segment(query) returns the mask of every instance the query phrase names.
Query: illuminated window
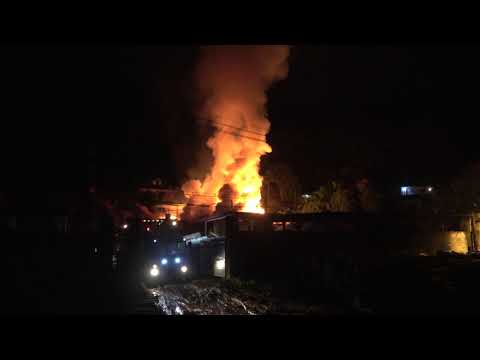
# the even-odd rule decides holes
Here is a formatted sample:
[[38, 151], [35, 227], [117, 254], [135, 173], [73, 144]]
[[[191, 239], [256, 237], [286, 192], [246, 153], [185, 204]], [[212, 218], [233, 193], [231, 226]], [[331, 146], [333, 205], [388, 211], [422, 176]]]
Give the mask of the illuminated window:
[[297, 230], [297, 226], [296, 222], [285, 222], [285, 230], [288, 230], [293, 231]]
[[283, 231], [283, 223], [281, 222], [274, 222], [272, 223], [273, 231]]

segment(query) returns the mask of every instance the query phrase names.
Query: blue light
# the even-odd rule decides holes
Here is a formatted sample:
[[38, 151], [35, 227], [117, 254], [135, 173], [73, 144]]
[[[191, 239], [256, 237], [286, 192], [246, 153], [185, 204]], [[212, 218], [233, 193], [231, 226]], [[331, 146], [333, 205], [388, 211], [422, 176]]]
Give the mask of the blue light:
[[174, 261], [175, 261], [176, 264], [179, 264], [181, 261], [182, 260], [178, 257], [176, 257]]
[[166, 265], [168, 262], [169, 261], [165, 258], [164, 257], [161, 261], [162, 266], [163, 265]]

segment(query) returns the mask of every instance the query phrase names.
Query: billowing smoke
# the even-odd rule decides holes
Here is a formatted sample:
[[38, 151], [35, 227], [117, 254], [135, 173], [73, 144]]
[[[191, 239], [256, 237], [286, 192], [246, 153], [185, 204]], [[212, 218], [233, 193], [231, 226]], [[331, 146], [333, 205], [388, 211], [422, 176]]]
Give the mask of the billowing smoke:
[[233, 187], [229, 184], [225, 184], [219, 189], [218, 196], [220, 200], [216, 205], [216, 212], [221, 213], [237, 210], [242, 210], [238, 204], [235, 204], [235, 201], [238, 197], [238, 195]]
[[[285, 78], [288, 72], [288, 64], [289, 46], [209, 46], [203, 48], [196, 72], [196, 81], [200, 96], [205, 99], [198, 115], [200, 123], [213, 126], [214, 132], [207, 142], [213, 156], [213, 163], [208, 171], [205, 180], [193, 179], [182, 185], [186, 195], [207, 206], [210, 211], [214, 211], [216, 203], [221, 203], [226, 206], [228, 201], [233, 207], [242, 211], [262, 213], [260, 192], [262, 180], [259, 174], [260, 157], [272, 151], [265, 139], [270, 127], [270, 123], [266, 116], [266, 92], [273, 82]], [[223, 188], [221, 197], [218, 191]], [[185, 210], [191, 212], [191, 208]]]

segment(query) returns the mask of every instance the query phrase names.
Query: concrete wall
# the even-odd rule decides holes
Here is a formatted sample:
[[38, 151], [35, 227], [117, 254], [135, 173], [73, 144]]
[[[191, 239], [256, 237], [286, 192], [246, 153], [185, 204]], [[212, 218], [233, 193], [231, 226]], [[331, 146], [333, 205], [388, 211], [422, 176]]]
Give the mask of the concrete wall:
[[223, 243], [218, 243], [205, 246], [193, 246], [188, 248], [188, 252], [190, 260], [194, 269], [196, 276], [215, 276], [215, 262], [218, 257], [225, 257], [225, 247]]
[[416, 254], [435, 255], [439, 252], [453, 252], [463, 254], [468, 253], [468, 232], [464, 231], [438, 231], [425, 234], [416, 238], [415, 241], [416, 245], [415, 250]]
[[334, 217], [319, 221], [319, 226], [309, 228], [313, 231], [239, 231], [227, 239], [227, 272], [234, 277], [279, 277], [310, 272], [321, 268], [324, 261], [333, 258], [339, 258], [358, 263], [381, 261], [391, 256], [406, 255], [435, 255], [439, 252], [455, 252], [464, 254], [468, 252], [469, 234], [467, 217], [410, 217], [374, 216], [372, 217]]
[[466, 232], [448, 232], [446, 235], [447, 247], [447, 251], [452, 251], [458, 253], [466, 254], [468, 251], [468, 244], [467, 237], [465, 233]]
[[478, 252], [480, 249], [480, 213], [476, 213], [475, 215], [474, 213], [475, 229], [475, 238], [476, 248]]

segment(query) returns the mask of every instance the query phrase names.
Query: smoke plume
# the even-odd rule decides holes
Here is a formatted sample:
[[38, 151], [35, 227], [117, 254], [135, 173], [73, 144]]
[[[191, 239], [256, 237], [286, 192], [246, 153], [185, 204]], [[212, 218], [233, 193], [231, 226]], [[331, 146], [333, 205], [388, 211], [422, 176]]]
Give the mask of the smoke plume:
[[200, 96], [204, 99], [198, 115], [200, 124], [214, 127], [214, 133], [208, 140], [207, 145], [212, 152], [213, 162], [204, 180], [194, 179], [186, 182], [182, 188], [187, 196], [194, 197], [204, 205], [210, 205], [212, 212], [216, 203], [223, 202], [219, 195], [219, 190], [226, 185], [230, 188], [228, 200], [243, 211], [256, 212], [263, 212], [260, 201], [262, 180], [259, 174], [260, 157], [272, 151], [266, 140], [266, 135], [271, 127], [266, 115], [267, 90], [274, 82], [287, 77], [288, 65], [289, 46], [209, 46], [202, 48], [195, 78]]

